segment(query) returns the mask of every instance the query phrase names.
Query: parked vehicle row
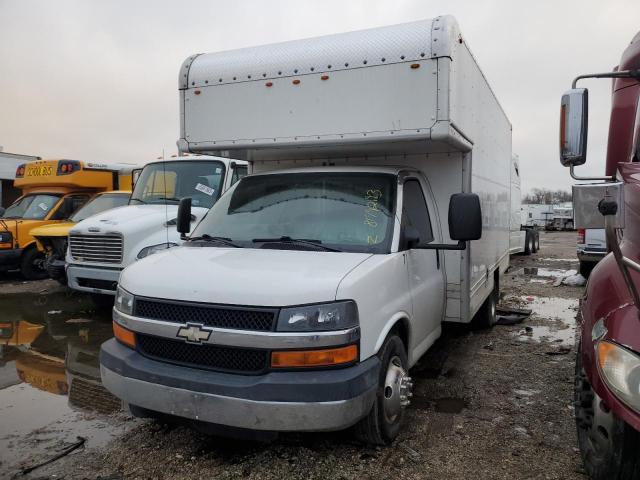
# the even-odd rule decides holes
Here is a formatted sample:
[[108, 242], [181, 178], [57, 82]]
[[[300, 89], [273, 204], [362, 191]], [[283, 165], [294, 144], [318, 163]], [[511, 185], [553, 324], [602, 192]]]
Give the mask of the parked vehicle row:
[[230, 430], [287, 431], [336, 430], [354, 426], [360, 440], [374, 444], [390, 443], [398, 434], [404, 409], [410, 403], [412, 382], [408, 371], [441, 335], [443, 321], [489, 328], [495, 323], [501, 277], [509, 265], [509, 254], [536, 252], [540, 247], [538, 228], [521, 222], [520, 164], [511, 149], [511, 125], [451, 16], [444, 16], [425, 21], [233, 51], [190, 56], [180, 68], [179, 89], [181, 110], [180, 157], [150, 162], [139, 172], [131, 193], [105, 188], [66, 222], [34, 229], [30, 232], [46, 255], [42, 265], [53, 277], [79, 291], [114, 296], [113, 337], [101, 347], [101, 382], [138, 416], [171, 415], [185, 422]]

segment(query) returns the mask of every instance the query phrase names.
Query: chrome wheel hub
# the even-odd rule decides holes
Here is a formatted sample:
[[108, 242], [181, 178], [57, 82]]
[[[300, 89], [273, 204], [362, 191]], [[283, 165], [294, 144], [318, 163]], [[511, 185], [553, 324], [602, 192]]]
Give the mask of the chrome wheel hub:
[[383, 404], [385, 418], [389, 423], [393, 423], [404, 408], [409, 405], [412, 394], [411, 390], [413, 386], [412, 380], [404, 369], [399, 357], [395, 356], [390, 360], [385, 379], [383, 391]]

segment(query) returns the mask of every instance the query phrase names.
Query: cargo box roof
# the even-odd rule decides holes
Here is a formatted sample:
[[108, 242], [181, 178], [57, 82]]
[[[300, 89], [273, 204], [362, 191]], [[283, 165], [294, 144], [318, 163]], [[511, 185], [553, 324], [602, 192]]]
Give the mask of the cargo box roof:
[[453, 17], [443, 16], [431, 19], [396, 25], [261, 46], [214, 53], [192, 55], [184, 62], [180, 71], [179, 85], [181, 89], [204, 86], [283, 77], [357, 68], [359, 67], [411, 61], [450, 55], [449, 41], [457, 41], [458, 27]]

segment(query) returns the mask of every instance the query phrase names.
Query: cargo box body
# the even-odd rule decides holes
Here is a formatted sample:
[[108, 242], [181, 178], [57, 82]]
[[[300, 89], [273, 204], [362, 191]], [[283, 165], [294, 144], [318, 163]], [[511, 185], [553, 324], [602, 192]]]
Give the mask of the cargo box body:
[[463, 252], [445, 251], [447, 282], [446, 320], [468, 322], [494, 287], [495, 271], [504, 271], [508, 267], [510, 207], [511, 125], [476, 62], [452, 17], [446, 16], [406, 24], [226, 52], [190, 56], [180, 69], [181, 137], [177, 144], [182, 151], [214, 154], [249, 160], [254, 172], [280, 168], [321, 165], [405, 165], [420, 169], [429, 181], [436, 196], [443, 232], [448, 232], [447, 218], [448, 198], [455, 192], [473, 192], [481, 196], [483, 215], [483, 236]]

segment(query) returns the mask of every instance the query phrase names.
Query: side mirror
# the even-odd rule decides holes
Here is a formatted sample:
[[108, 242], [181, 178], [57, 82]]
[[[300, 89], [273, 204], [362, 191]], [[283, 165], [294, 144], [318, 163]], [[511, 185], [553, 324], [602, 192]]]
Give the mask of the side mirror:
[[177, 231], [181, 234], [181, 238], [184, 238], [190, 232], [191, 228], [191, 206], [192, 200], [189, 196], [180, 200], [178, 208], [176, 224]]
[[4, 207], [0, 207], [0, 216], [1, 218], [4, 214], [6, 210]]
[[451, 195], [448, 214], [449, 232], [450, 239], [462, 242], [480, 239], [482, 234], [482, 217], [480, 200], [477, 194], [465, 193], [460, 193]]
[[587, 137], [588, 121], [588, 90], [583, 88], [575, 89], [568, 90], [562, 97], [561, 102], [560, 129], [560, 161], [563, 166], [576, 166], [584, 164], [586, 160]]
[[403, 240], [405, 248], [409, 250], [413, 248], [419, 244], [420, 240], [419, 235], [419, 231], [415, 227], [411, 226], [406, 226], [403, 230]]

